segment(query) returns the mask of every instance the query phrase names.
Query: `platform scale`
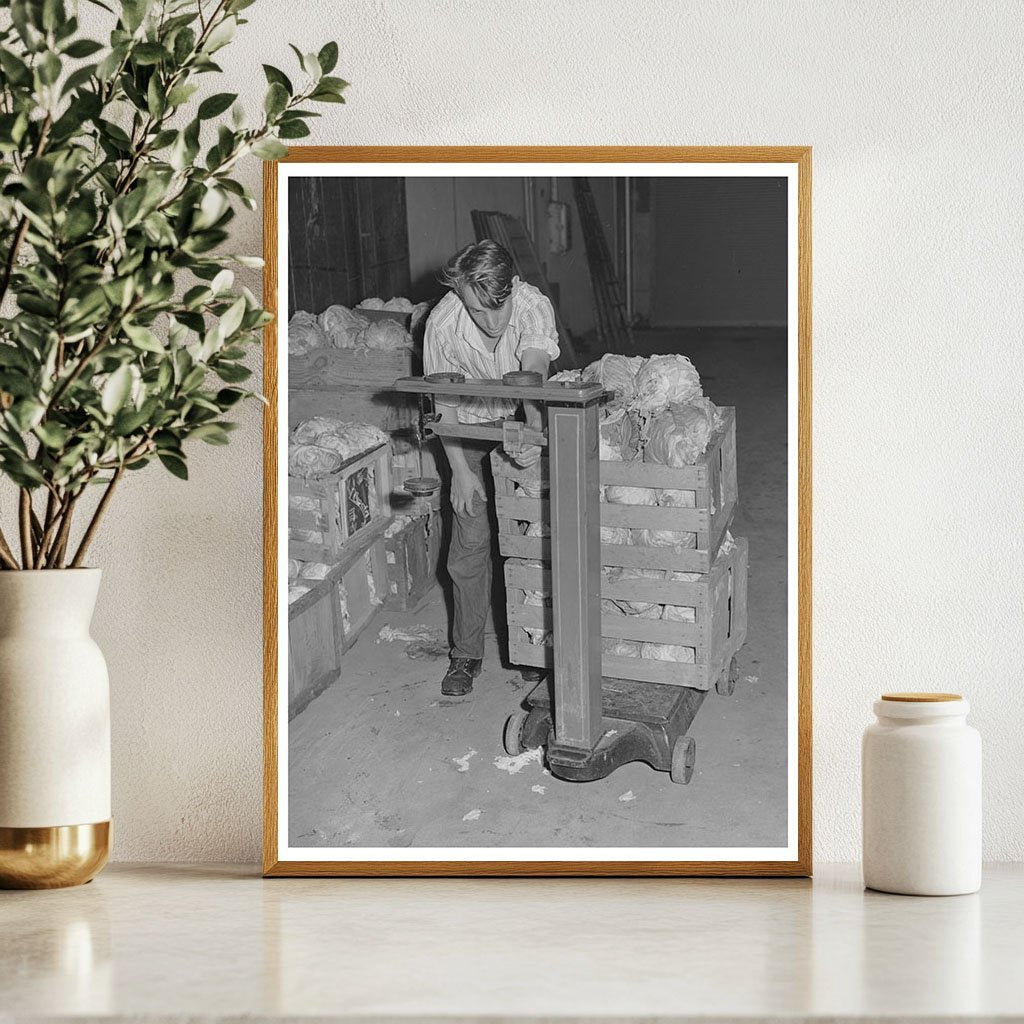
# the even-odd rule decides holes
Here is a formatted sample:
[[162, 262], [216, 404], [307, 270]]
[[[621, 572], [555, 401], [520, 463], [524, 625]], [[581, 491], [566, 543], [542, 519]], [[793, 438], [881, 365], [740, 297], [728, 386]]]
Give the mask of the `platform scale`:
[[[682, 686], [603, 677], [601, 669], [601, 578], [599, 484], [599, 406], [614, 396], [599, 384], [543, 381], [539, 374], [517, 371], [499, 380], [469, 379], [457, 373], [399, 378], [395, 390], [420, 395], [420, 435], [499, 441], [513, 459], [525, 446], [536, 445], [549, 449], [554, 669], [553, 678], [542, 680], [526, 699], [527, 708], [516, 711], [505, 725], [504, 746], [510, 755], [544, 745], [550, 771], [559, 778], [580, 782], [603, 778], [625, 763], [642, 760], [683, 785], [691, 780], [695, 761], [695, 741], [686, 734], [705, 696], [705, 692]], [[547, 409], [547, 431], [535, 431], [519, 421], [506, 421], [500, 427], [440, 422], [433, 408], [433, 396], [497, 398], [538, 403]], [[439, 479], [419, 477], [405, 481], [405, 488], [421, 497], [440, 488]], [[718, 691], [727, 693], [736, 680], [735, 662], [724, 672]]]

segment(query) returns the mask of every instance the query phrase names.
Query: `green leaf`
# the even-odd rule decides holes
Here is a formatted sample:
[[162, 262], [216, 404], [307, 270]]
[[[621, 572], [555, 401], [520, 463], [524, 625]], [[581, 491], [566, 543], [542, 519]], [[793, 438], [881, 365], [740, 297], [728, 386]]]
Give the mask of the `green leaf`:
[[207, 423], [201, 425], [193, 430], [188, 435], [189, 439], [195, 439], [202, 440], [209, 444], [220, 446], [228, 445], [230, 440], [227, 432], [220, 424], [214, 423]]
[[132, 376], [130, 366], [123, 365], [111, 374], [103, 387], [101, 394], [101, 407], [108, 415], [112, 415], [118, 411], [127, 399], [132, 387]]
[[344, 104], [346, 101], [342, 96], [334, 92], [325, 90], [318, 88], [315, 92], [311, 94], [309, 98], [315, 102], [324, 103], [331, 103]]
[[264, 63], [263, 68], [266, 77], [269, 84], [281, 84], [287, 91], [289, 96], [294, 95], [294, 89], [290, 80], [284, 73], [275, 67], [265, 64]]
[[197, 92], [199, 88], [198, 84], [185, 82], [178, 85], [171, 89], [167, 96], [167, 102], [170, 107], [176, 107], [186, 102]]
[[216, 117], [228, 109], [237, 98], [237, 94], [231, 93], [218, 93], [203, 100], [200, 104], [198, 110], [198, 116], [200, 120], [204, 120]]
[[51, 51], [45, 54], [37, 65], [37, 69], [40, 79], [43, 84], [48, 86], [56, 83], [60, 76], [61, 70], [61, 64], [59, 56], [55, 53]]
[[265, 160], [277, 160], [287, 156], [288, 149], [278, 141], [269, 138], [265, 138], [258, 141], [252, 148], [252, 154]]
[[150, 42], [141, 42], [130, 51], [133, 62], [137, 65], [143, 66], [154, 65], [171, 59], [171, 55], [160, 43]]
[[326, 76], [320, 80], [318, 90], [323, 89], [328, 89], [339, 94], [349, 86], [348, 82], [338, 77]]
[[136, 347], [146, 352], [162, 354], [167, 350], [159, 338], [148, 328], [139, 324], [123, 324], [123, 329]]
[[48, 448], [55, 451], [62, 449], [70, 436], [70, 431], [63, 427], [51, 421], [45, 421], [37, 424], [33, 430], [36, 437]]
[[310, 135], [310, 129], [302, 121], [292, 121], [280, 125], [278, 129], [278, 137], [281, 139], [296, 139], [306, 137]]
[[65, 81], [61, 91], [63, 96], [80, 88], [89, 82], [92, 77], [96, 74], [97, 68], [95, 64], [90, 64], [78, 69], [71, 74]]
[[174, 61], [176, 65], [180, 66], [184, 64], [194, 49], [196, 40], [194, 31], [186, 27], [175, 36], [173, 44], [173, 51]]
[[337, 43], [332, 41], [324, 45], [321, 49], [318, 55], [318, 61], [323, 74], [328, 75], [332, 72], [337, 64], [339, 53], [339, 49]]
[[234, 37], [237, 27], [237, 22], [234, 16], [229, 16], [214, 27], [207, 37], [203, 45], [203, 52], [211, 54], [231, 42]]
[[7, 413], [8, 417], [16, 426], [20, 433], [25, 433], [31, 430], [40, 423], [46, 410], [43, 405], [31, 398], [23, 398], [13, 403]]
[[0, 67], [12, 86], [26, 86], [31, 84], [32, 76], [29, 67], [5, 46], [0, 48]]
[[76, 59], [80, 59], [88, 57], [104, 49], [104, 45], [96, 41], [82, 38], [74, 41], [63, 51], [66, 56]]
[[270, 85], [264, 101], [264, 108], [269, 118], [273, 119], [286, 108], [290, 98], [289, 92], [279, 83], [274, 82]]
[[226, 339], [236, 332], [241, 324], [242, 318], [246, 311], [246, 302], [244, 297], [239, 297], [220, 318], [217, 331], [222, 339]]
[[122, 19], [128, 32], [132, 34], [140, 27], [153, 0], [122, 0]]
[[172, 474], [180, 479], [184, 480], [188, 480], [188, 471], [184, 459], [168, 453], [161, 452], [158, 456], [160, 461]]

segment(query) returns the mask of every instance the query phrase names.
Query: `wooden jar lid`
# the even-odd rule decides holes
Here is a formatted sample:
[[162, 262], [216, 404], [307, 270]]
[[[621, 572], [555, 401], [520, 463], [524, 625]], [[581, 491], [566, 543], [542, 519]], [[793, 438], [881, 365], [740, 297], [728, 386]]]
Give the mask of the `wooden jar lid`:
[[936, 692], [911, 692], [907, 693], [889, 693], [881, 695], [881, 700], [886, 701], [918, 703], [959, 701], [963, 699], [960, 694]]

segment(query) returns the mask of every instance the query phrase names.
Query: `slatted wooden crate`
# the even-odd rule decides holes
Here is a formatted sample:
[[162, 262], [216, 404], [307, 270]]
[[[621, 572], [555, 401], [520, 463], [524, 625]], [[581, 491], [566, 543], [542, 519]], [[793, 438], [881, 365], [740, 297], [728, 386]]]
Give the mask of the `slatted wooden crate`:
[[[601, 592], [602, 599], [648, 602], [692, 610], [693, 622], [658, 619], [601, 612], [601, 637], [693, 648], [694, 663], [602, 654], [602, 672], [604, 676], [684, 686], [707, 691], [727, 669], [746, 638], [748, 545], [745, 538], [737, 538], [734, 543], [723, 545], [709, 573], [702, 574], [698, 581], [661, 581], [653, 579], [637, 579], [614, 582], [602, 579]], [[550, 605], [551, 573], [547, 565], [529, 564], [513, 557], [505, 562], [510, 661], [515, 664], [552, 668], [554, 654], [550, 644], [530, 644], [526, 630], [553, 630], [553, 608], [526, 603], [528, 592], [538, 593]]]
[[340, 559], [322, 580], [298, 580], [310, 590], [289, 605], [289, 716], [293, 717], [340, 675], [342, 656], [369, 625], [382, 605], [387, 589], [387, 566], [383, 535], [389, 521], [381, 520], [351, 542]]
[[314, 480], [290, 476], [288, 517], [289, 537], [289, 556], [305, 561], [332, 563], [342, 560], [345, 554], [345, 545], [378, 523], [391, 521], [390, 445], [384, 443], [345, 462], [336, 472]]
[[408, 349], [381, 351], [319, 348], [300, 356], [289, 357], [288, 368], [289, 405], [288, 410], [289, 430], [307, 418], [322, 416], [370, 423], [389, 433], [411, 429], [418, 407], [414, 396], [399, 394], [391, 389], [397, 378], [421, 372], [418, 356]]
[[432, 510], [430, 514], [413, 519], [400, 530], [384, 540], [387, 563], [387, 586], [386, 607], [395, 610], [408, 610], [417, 607], [438, 583], [437, 573], [441, 536], [440, 512]]
[[[703, 456], [692, 466], [677, 468], [650, 463], [601, 461], [600, 484], [677, 490], [692, 493], [694, 508], [601, 503], [601, 526], [668, 531], [696, 535], [696, 548], [676, 550], [670, 547], [602, 543], [601, 558], [603, 565], [709, 573], [736, 508], [737, 494], [735, 423], [735, 408], [722, 407], [722, 426], [714, 433]], [[501, 552], [503, 556], [550, 561], [549, 538], [524, 536], [520, 523], [549, 522], [548, 499], [542, 495], [547, 491], [547, 458], [527, 469], [519, 469], [497, 450], [492, 456]], [[536, 491], [541, 488], [542, 497], [517, 496], [517, 487], [524, 484]]]

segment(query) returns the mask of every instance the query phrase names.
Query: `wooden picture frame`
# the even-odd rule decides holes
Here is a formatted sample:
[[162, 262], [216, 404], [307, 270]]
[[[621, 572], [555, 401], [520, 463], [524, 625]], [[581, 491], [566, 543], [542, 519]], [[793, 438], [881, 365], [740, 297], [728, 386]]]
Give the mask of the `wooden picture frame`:
[[[809, 147], [292, 147], [284, 161], [264, 165], [264, 305], [276, 318], [265, 330], [264, 359], [264, 605], [263, 871], [265, 876], [810, 876], [812, 868], [811, 811], [811, 151]], [[693, 165], [693, 172], [721, 173], [724, 168], [747, 168], [744, 173], [787, 176], [789, 193], [788, 273], [788, 380], [789, 552], [796, 550], [796, 565], [789, 561], [788, 690], [788, 838], [784, 856], [742, 856], [744, 848], [727, 856], [673, 858], [671, 847], [627, 847], [621, 859], [606, 852], [599, 858], [588, 857], [588, 847], [577, 846], [548, 855], [542, 847], [529, 857], [503, 856], [497, 848], [482, 856], [453, 845], [449, 855], [360, 856], [357, 848], [329, 848], [312, 858], [292, 851], [282, 824], [284, 764], [282, 749], [287, 727], [281, 667], [288, 638], [281, 632], [282, 554], [286, 508], [280, 507], [280, 452], [287, 435], [279, 416], [288, 309], [278, 308], [285, 227], [279, 221], [281, 181], [295, 164], [338, 169], [346, 175], [357, 175], [363, 167], [379, 175], [382, 167], [398, 176], [420, 167], [463, 177], [495, 164], [560, 170], [600, 165], [600, 173], [638, 176], [677, 172]], [[341, 565], [333, 572], [338, 577], [348, 570]]]

